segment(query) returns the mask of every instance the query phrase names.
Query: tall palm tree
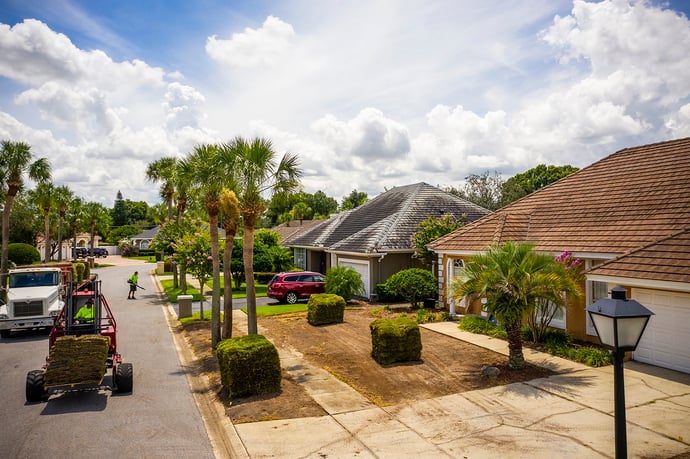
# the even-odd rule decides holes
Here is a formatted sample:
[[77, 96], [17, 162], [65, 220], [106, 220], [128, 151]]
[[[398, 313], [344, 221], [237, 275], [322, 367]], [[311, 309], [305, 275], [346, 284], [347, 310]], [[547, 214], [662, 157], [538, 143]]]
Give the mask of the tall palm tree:
[[72, 249], [74, 251], [77, 245], [77, 236], [79, 232], [84, 226], [86, 217], [85, 212], [85, 202], [79, 197], [74, 197], [66, 211], [65, 216], [65, 220], [73, 238]]
[[195, 188], [201, 193], [205, 208], [209, 218], [209, 223], [213, 278], [211, 327], [212, 343], [214, 349], [221, 338], [220, 309], [220, 264], [218, 226], [221, 203], [220, 198], [221, 192], [232, 179], [232, 164], [234, 160], [233, 152], [220, 148], [216, 145], [206, 145], [198, 145], [189, 157], [181, 162], [182, 177], [192, 174]]
[[43, 182], [50, 180], [51, 174], [50, 164], [46, 158], [33, 159], [30, 146], [23, 142], [3, 140], [1, 144], [2, 148], [0, 152], [0, 178], [5, 195], [4, 207], [2, 217], [2, 240], [0, 260], [0, 285], [3, 290], [7, 282], [8, 266], [9, 220], [12, 204], [17, 194], [23, 187], [25, 173], [32, 181]]
[[55, 188], [54, 195], [59, 217], [57, 238], [58, 254], [58, 261], [62, 261], [62, 252], [63, 230], [66, 212], [74, 197], [72, 191], [67, 186], [63, 185]]
[[525, 363], [522, 348], [521, 324], [524, 318], [535, 307], [537, 299], [546, 299], [558, 305], [564, 305], [566, 295], [580, 296], [580, 288], [562, 264], [556, 261], [554, 257], [533, 251], [534, 244], [522, 244], [509, 241], [504, 244], [490, 247], [486, 253], [477, 255], [470, 259], [460, 276], [454, 280], [452, 288], [454, 296], [458, 300], [467, 295], [475, 294], [487, 298], [487, 308], [506, 329], [509, 348], [509, 367], [515, 369], [523, 368]]
[[234, 191], [227, 189], [222, 189], [220, 197], [220, 201], [223, 226], [225, 233], [224, 255], [223, 266], [224, 290], [224, 319], [222, 331], [222, 339], [228, 339], [232, 337], [232, 313], [233, 309], [232, 288], [233, 282], [231, 268], [234, 239], [238, 229], [240, 217], [239, 203]]
[[147, 179], [153, 182], [161, 182], [160, 194], [164, 198], [168, 208], [168, 220], [172, 222], [173, 216], [172, 210], [173, 206], [173, 199], [175, 191], [174, 186], [174, 180], [175, 176], [177, 159], [173, 157], [164, 157], [148, 164], [146, 175]]
[[302, 172], [299, 167], [299, 160], [297, 156], [290, 154], [286, 154], [276, 163], [276, 156], [271, 141], [263, 138], [255, 138], [250, 141], [237, 137], [227, 145], [226, 149], [234, 153], [234, 172], [237, 183], [238, 197], [243, 224], [244, 233], [243, 240], [243, 258], [245, 270], [247, 297], [248, 325], [248, 334], [258, 334], [258, 328], [256, 310], [256, 296], [254, 284], [253, 271], [254, 231], [257, 219], [266, 209], [266, 202], [264, 194], [268, 200], [275, 193], [288, 193], [297, 189]]
[[50, 182], [41, 182], [43, 183], [38, 183], [35, 189], [30, 191], [29, 194], [32, 201], [42, 210], [44, 217], [44, 232], [43, 236], [45, 245], [44, 256], [44, 263], [48, 263], [50, 261], [52, 252], [50, 229], [50, 211], [55, 203], [55, 187]]
[[101, 232], [106, 228], [110, 227], [111, 218], [109, 210], [99, 203], [95, 202], [88, 202], [84, 207], [86, 222], [87, 220], [90, 231], [90, 244], [91, 254], [93, 251], [96, 232]]

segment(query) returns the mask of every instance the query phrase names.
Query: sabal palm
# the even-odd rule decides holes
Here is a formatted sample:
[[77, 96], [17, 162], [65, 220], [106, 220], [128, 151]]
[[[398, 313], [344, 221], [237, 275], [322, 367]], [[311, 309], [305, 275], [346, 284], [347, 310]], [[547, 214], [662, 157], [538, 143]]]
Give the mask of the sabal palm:
[[224, 289], [224, 310], [225, 312], [222, 333], [222, 339], [228, 339], [232, 337], [232, 312], [233, 308], [232, 289], [233, 282], [231, 270], [232, 258], [232, 253], [234, 246], [234, 238], [238, 231], [240, 215], [239, 204], [238, 200], [234, 191], [225, 188], [221, 193], [220, 199], [222, 219], [226, 237], [225, 239], [223, 267]]
[[94, 249], [95, 236], [96, 232], [109, 227], [111, 219], [109, 210], [99, 203], [95, 202], [88, 202], [84, 207], [85, 218], [88, 223], [90, 231], [90, 248]]
[[[220, 198], [221, 191], [232, 181], [232, 173], [233, 153], [217, 146], [217, 145], [198, 145], [189, 157], [182, 161], [180, 167], [182, 177], [200, 193], [209, 218], [210, 240], [211, 248], [213, 285], [211, 311], [211, 330], [212, 346], [215, 348], [221, 337], [220, 316], [220, 267], [218, 221], [221, 207]], [[226, 310], [226, 316], [232, 312]]]
[[65, 214], [65, 220], [72, 234], [73, 241], [72, 245], [74, 251], [76, 247], [77, 241], [77, 235], [78, 233], [84, 225], [85, 221], [85, 216], [84, 201], [78, 197], [74, 197], [69, 206]]
[[6, 191], [2, 219], [2, 246], [0, 258], [0, 286], [6, 286], [8, 268], [9, 221], [12, 204], [17, 194], [22, 188], [24, 184], [23, 178], [25, 174], [31, 179], [37, 182], [44, 182], [49, 180], [51, 176], [50, 164], [46, 158], [33, 159], [30, 147], [27, 143], [3, 140], [0, 155], [0, 180], [2, 180], [2, 186]]
[[55, 188], [55, 192], [54, 195], [59, 217], [57, 239], [57, 244], [59, 248], [58, 255], [58, 261], [62, 261], [62, 250], [63, 228], [67, 210], [74, 198], [72, 191], [67, 186], [63, 185]]
[[149, 163], [146, 172], [146, 178], [153, 182], [161, 182], [160, 192], [167, 205], [168, 215], [168, 221], [172, 220], [173, 197], [175, 192], [174, 183], [177, 164], [177, 159], [173, 157], [163, 157], [151, 163]]
[[258, 138], [248, 141], [241, 137], [237, 137], [224, 147], [234, 153], [234, 172], [237, 185], [240, 213], [242, 217], [244, 230], [243, 243], [243, 259], [245, 270], [247, 297], [248, 325], [248, 334], [258, 334], [258, 327], [256, 313], [256, 295], [254, 286], [253, 269], [254, 229], [258, 218], [266, 209], [266, 198], [275, 193], [286, 193], [295, 190], [298, 186], [302, 173], [299, 167], [299, 160], [295, 155], [285, 154], [278, 162], [271, 142], [266, 139]]
[[471, 258], [460, 275], [453, 283], [453, 294], [458, 300], [465, 296], [474, 294], [487, 298], [487, 308], [506, 328], [509, 351], [509, 366], [516, 369], [524, 367], [524, 356], [522, 350], [521, 324], [524, 318], [535, 306], [536, 299], [540, 298], [549, 300], [559, 305], [564, 304], [565, 295], [580, 295], [579, 287], [567, 272], [562, 264], [557, 262], [552, 256], [535, 252], [533, 244], [522, 244], [509, 241], [504, 244], [490, 247], [487, 252]]
[[34, 190], [30, 191], [30, 199], [42, 210], [44, 217], [44, 234], [43, 236], [45, 245], [44, 258], [44, 262], [46, 263], [50, 262], [51, 254], [50, 215], [50, 211], [55, 203], [55, 187], [49, 182], [38, 183]]

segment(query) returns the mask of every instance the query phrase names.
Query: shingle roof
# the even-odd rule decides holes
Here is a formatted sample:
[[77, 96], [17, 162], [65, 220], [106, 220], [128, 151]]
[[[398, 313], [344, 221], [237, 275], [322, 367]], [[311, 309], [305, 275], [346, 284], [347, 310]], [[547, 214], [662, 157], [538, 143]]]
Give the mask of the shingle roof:
[[690, 284], [690, 227], [677, 233], [600, 265], [588, 271], [588, 274], [615, 277], [655, 280], [686, 283]]
[[565, 251], [621, 254], [651, 243], [687, 227], [690, 223], [690, 138], [686, 138], [621, 150], [517, 201], [479, 220], [433, 242], [430, 247], [438, 251], [481, 251], [491, 244], [507, 240], [530, 241], [536, 243], [536, 250], [554, 252]]
[[368, 253], [400, 250], [405, 251], [411, 250], [411, 236], [416, 230], [420, 222], [431, 215], [451, 214], [457, 217], [467, 213], [467, 221], [472, 221], [490, 212], [483, 208], [428, 184], [420, 183], [393, 188], [381, 194], [359, 207], [333, 216], [308, 232], [286, 242], [287, 246], [320, 247], [335, 251]]
[[281, 244], [282, 243], [298, 236], [314, 227], [322, 222], [321, 220], [304, 220], [301, 222], [294, 220], [287, 223], [283, 223], [270, 229], [278, 233]]

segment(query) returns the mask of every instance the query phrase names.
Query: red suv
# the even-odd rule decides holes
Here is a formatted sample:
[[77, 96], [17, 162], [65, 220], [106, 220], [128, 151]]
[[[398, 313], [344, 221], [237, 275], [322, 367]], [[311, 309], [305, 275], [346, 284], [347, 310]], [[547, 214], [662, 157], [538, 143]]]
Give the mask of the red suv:
[[268, 297], [283, 301], [289, 304], [294, 304], [300, 299], [307, 299], [312, 294], [325, 292], [325, 278], [321, 273], [306, 271], [300, 272], [289, 272], [276, 274], [268, 284]]

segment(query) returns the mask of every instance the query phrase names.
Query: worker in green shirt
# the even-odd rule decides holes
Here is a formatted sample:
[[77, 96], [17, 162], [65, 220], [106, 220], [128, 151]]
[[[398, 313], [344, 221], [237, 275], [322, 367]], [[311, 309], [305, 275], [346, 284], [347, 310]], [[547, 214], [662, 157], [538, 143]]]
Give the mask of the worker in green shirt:
[[135, 294], [137, 289], [138, 279], [138, 271], [135, 271], [133, 275], [128, 279], [128, 282], [130, 286], [128, 297], [128, 299], [136, 299]]
[[84, 323], [86, 324], [95, 322], [94, 321], [95, 314], [93, 304], [93, 299], [89, 298], [86, 304], [81, 307], [77, 313], [74, 318], [76, 324]]

